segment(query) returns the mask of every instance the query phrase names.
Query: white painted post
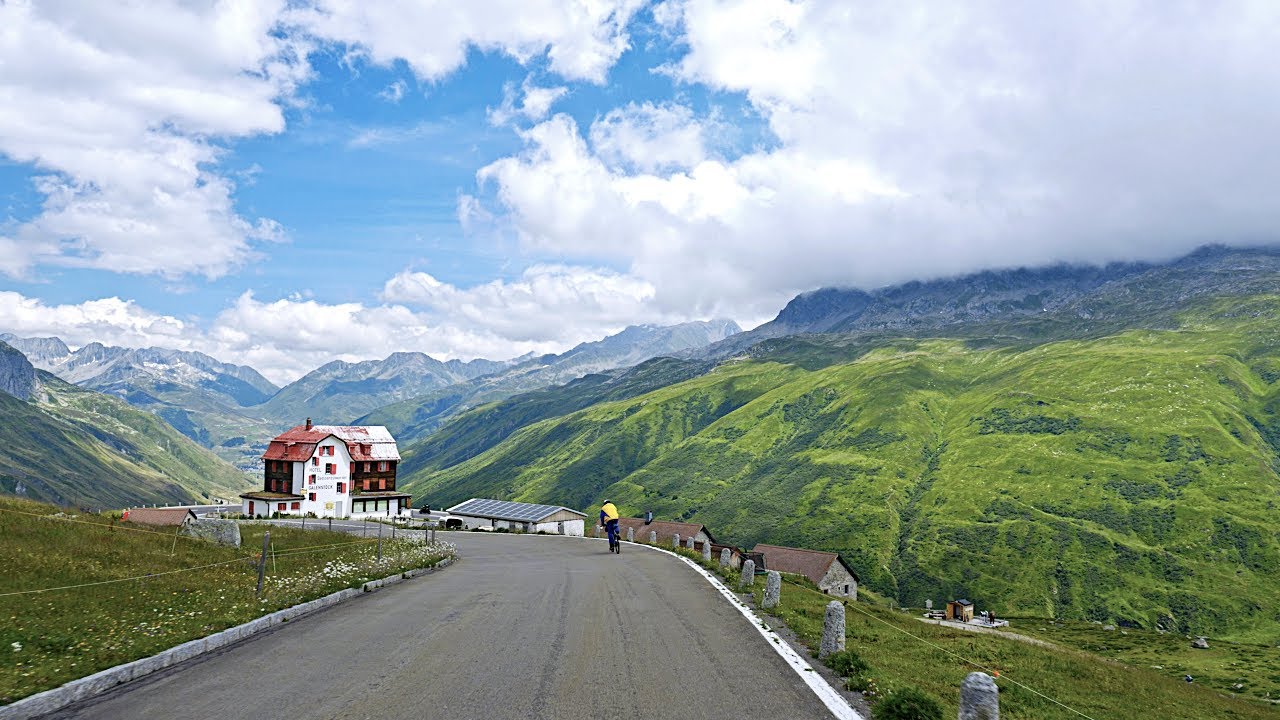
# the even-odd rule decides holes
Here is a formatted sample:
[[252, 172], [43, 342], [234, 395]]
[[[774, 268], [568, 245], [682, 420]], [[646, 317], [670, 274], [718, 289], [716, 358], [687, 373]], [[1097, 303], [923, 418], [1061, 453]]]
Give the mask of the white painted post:
[[723, 548], [721, 551], [719, 563], [721, 567], [728, 567], [731, 563], [731, 553], [729, 548]]
[[702, 545], [702, 553], [704, 562], [710, 563], [712, 555], [712, 550], [710, 541], [704, 541]]
[[959, 712], [958, 716], [959, 720], [999, 720], [999, 690], [993, 678], [985, 673], [973, 672], [968, 675], [962, 683]]
[[776, 607], [780, 602], [780, 584], [781, 586], [780, 573], [777, 571], [768, 571], [766, 578], [766, 586], [763, 598], [762, 605], [765, 609]]
[[753, 560], [748, 559], [744, 563], [742, 567], [739, 585], [741, 589], [750, 589], [754, 585], [755, 564]]
[[695, 541], [694, 537], [691, 536], [686, 539], [686, 549], [692, 550], [694, 549]]
[[681, 539], [679, 533], [673, 535], [673, 549], [679, 549]]
[[824, 658], [834, 653], [845, 650], [845, 607], [840, 601], [830, 601], [826, 608], [819, 657]]
[[657, 535], [656, 531], [650, 531], [649, 536], [649, 544], [657, 544]]
[[634, 542], [634, 529], [628, 526], [627, 531], [627, 538], [626, 538], [628, 542]]

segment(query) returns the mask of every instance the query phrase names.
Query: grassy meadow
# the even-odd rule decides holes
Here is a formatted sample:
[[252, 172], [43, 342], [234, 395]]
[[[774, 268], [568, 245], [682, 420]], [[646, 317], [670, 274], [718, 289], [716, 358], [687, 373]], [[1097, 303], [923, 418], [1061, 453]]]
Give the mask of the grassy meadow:
[[[376, 560], [376, 541], [331, 532], [242, 524], [242, 548], [224, 547], [186, 538], [175, 539], [174, 531], [138, 526], [97, 515], [58, 515], [58, 508], [0, 496], [0, 592], [5, 617], [0, 629], [0, 705], [131, 660], [135, 660], [299, 603], [401, 571], [433, 565], [453, 551], [448, 544], [425, 545], [403, 540], [383, 542], [383, 561]], [[265, 531], [270, 530], [271, 543], [262, 598], [256, 597], [257, 563]], [[49, 592], [25, 592], [49, 588]]]
[[[999, 672], [1001, 718], [1012, 720], [1078, 720], [1080, 716], [1063, 705], [1094, 719], [1121, 718], [1128, 720], [1178, 720], [1275, 718], [1280, 710], [1260, 699], [1263, 692], [1224, 693], [1226, 678], [1206, 675], [1187, 685], [1170, 667], [1192, 651], [1167, 645], [1158, 648], [1168, 666], [1161, 671], [1125, 657], [1118, 663], [1111, 654], [1093, 652], [1082, 640], [1093, 635], [1042, 637], [1060, 646], [1046, 648], [988, 633], [979, 634], [922, 623], [909, 614], [880, 605], [881, 600], [846, 603], [846, 647], [870, 667], [854, 683], [871, 706], [897, 689], [914, 685], [942, 704], [945, 718], [957, 715], [961, 681], [972, 671]], [[781, 621], [815, 652], [820, 643], [825, 607], [834, 598], [817, 591], [804, 579], [784, 575], [780, 606], [767, 613]], [[738, 588], [739, 572], [703, 562], [700, 554], [682, 549], [677, 552], [719, 575], [730, 588]], [[765, 580], [757, 576], [751, 596], [759, 609]], [[1272, 648], [1261, 665], [1280, 663], [1280, 650]], [[1031, 620], [1019, 618], [1011, 630], [1025, 634]], [[1262, 659], [1243, 653], [1226, 662], [1248, 663]], [[1084, 624], [1071, 624], [1072, 631], [1085, 633]], [[1220, 650], [1217, 659], [1224, 660], [1231, 651]], [[1189, 648], [1189, 643], [1177, 637], [1183, 648]]]

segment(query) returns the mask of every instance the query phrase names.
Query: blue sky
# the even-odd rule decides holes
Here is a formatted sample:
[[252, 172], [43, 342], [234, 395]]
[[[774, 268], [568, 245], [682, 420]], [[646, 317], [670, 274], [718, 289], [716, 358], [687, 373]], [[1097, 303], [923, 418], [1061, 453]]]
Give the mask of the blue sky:
[[465, 4], [307, 0], [197, 6], [162, 0], [148, 6], [5, 3], [0, 10], [0, 160], [0, 331], [124, 345], [181, 347], [252, 365], [282, 383], [334, 357], [356, 361], [414, 349], [442, 358], [501, 357], [560, 350], [638, 324], [730, 317], [746, 327], [768, 319], [797, 292], [834, 284], [866, 288], [993, 267], [1174, 257], [1207, 242], [1275, 242], [1280, 156], [1272, 132], [1280, 119], [1280, 9], [1250, 2], [1167, 8], [1134, 2], [1030, 12], [1021, 4], [924, 3], [908, 14], [893, 3], [823, 0], [608, 0], [571, 6], [554, 0], [478, 0]]

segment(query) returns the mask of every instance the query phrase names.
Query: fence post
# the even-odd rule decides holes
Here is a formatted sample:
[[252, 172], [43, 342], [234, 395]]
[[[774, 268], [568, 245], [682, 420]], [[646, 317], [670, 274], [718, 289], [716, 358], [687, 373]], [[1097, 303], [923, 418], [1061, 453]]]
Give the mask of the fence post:
[[748, 559], [744, 563], [741, 570], [739, 585], [740, 590], [746, 588], [751, 588], [754, 583], [755, 564], [753, 560]]
[[712, 555], [712, 550], [710, 541], [703, 541], [702, 548], [702, 553], [704, 562], [710, 563]]
[[721, 567], [728, 567], [730, 564], [731, 553], [729, 548], [722, 548], [720, 555], [719, 563]]
[[827, 604], [825, 614], [819, 656], [823, 658], [845, 649], [845, 607], [840, 601], [832, 601]]
[[301, 529], [305, 532], [306, 519], [306, 517], [305, 513], [302, 517]]
[[266, 559], [269, 546], [269, 531], [264, 531], [264, 537], [262, 551], [260, 556], [256, 592], [256, 596], [260, 597], [262, 590], [264, 580]]
[[680, 535], [677, 533], [673, 535], [673, 549], [679, 549], [681, 540]]
[[649, 531], [649, 544], [657, 544], [657, 535], [656, 531]]
[[332, 532], [332, 517], [331, 515], [328, 519], [328, 530]]
[[998, 688], [992, 677], [984, 673], [974, 672], [968, 675], [962, 683], [958, 720], [998, 720], [999, 716]]
[[396, 525], [392, 524], [392, 540], [396, 540]]
[[381, 563], [382, 557], [382, 525], [380, 524], [379, 526], [377, 548], [377, 560]]
[[781, 584], [780, 573], [777, 571], [768, 571], [766, 578], [766, 585], [762, 603], [763, 608], [773, 608], [780, 604], [780, 592]]

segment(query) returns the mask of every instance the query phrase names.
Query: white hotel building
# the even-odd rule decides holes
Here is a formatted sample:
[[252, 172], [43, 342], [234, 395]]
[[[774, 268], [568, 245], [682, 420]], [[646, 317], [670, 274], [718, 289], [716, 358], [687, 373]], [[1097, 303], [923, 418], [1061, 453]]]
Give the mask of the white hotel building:
[[264, 454], [264, 485], [261, 491], [242, 494], [242, 513], [252, 517], [313, 514], [318, 517], [355, 518], [396, 515], [409, 510], [410, 494], [395, 491], [396, 467], [400, 459], [395, 440], [384, 426], [342, 426], [312, 425], [309, 418], [305, 425], [295, 427], [272, 440]]

